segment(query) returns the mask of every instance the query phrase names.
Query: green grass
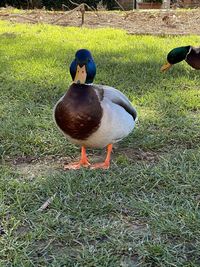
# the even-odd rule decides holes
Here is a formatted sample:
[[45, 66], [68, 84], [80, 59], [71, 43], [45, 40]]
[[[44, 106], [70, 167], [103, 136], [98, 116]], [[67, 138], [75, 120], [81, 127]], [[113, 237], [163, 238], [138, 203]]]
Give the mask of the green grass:
[[[176, 65], [166, 74], [160, 73], [159, 69], [164, 62], [167, 52], [174, 47], [189, 44], [199, 46], [200, 36], [170, 37], [166, 38], [146, 36], [131, 36], [120, 30], [106, 29], [93, 30], [81, 28], [68, 28], [44, 25], [24, 25], [0, 22], [0, 141], [1, 164], [0, 169], [0, 222], [6, 234], [0, 235], [0, 266], [27, 266], [64, 266], [111, 267], [156, 266], [160, 267], [173, 266], [195, 267], [200, 265], [200, 155], [199, 151], [200, 133], [200, 98], [199, 89], [200, 72], [192, 70], [185, 62]], [[69, 157], [73, 158], [79, 156], [79, 149], [67, 141], [58, 131], [52, 119], [52, 110], [57, 100], [63, 95], [70, 83], [69, 66], [76, 50], [83, 47], [91, 50], [97, 64], [97, 74], [95, 82], [115, 86], [127, 95], [133, 102], [139, 112], [139, 121], [134, 132], [119, 145], [119, 149], [114, 153], [111, 170], [105, 171], [93, 171], [82, 169], [78, 171], [62, 172], [62, 162], [58, 162], [58, 158]], [[42, 212], [36, 211], [47, 199], [56, 193], [56, 197], [48, 209]], [[29, 164], [28, 159], [38, 159]]]

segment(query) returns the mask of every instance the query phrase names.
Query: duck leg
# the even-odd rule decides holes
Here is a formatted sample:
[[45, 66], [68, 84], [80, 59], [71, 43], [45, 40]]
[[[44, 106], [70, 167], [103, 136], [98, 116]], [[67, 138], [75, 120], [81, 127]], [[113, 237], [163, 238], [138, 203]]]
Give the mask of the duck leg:
[[102, 163], [97, 163], [92, 165], [91, 168], [92, 169], [109, 169], [110, 165], [111, 154], [113, 145], [111, 144], [110, 143], [107, 147], [107, 155], [105, 161]]
[[81, 148], [81, 157], [80, 161], [67, 164], [64, 165], [64, 170], [71, 169], [79, 169], [83, 166], [84, 167], [89, 167], [90, 165], [90, 164], [87, 157], [86, 153], [86, 149], [83, 145]]

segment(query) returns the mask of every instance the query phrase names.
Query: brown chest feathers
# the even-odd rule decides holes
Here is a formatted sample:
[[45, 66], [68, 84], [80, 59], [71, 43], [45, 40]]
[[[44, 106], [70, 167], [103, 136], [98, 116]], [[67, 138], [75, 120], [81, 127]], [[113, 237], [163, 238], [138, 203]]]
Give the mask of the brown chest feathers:
[[96, 131], [100, 125], [100, 123], [103, 113], [98, 97], [92, 86], [93, 85], [77, 84], [73, 83], [67, 92], [62, 99], [57, 105], [55, 109], [55, 119], [58, 126], [61, 130], [72, 138], [76, 139], [83, 140], [87, 139], [90, 135]]
[[194, 48], [193, 46], [193, 48], [187, 56], [186, 58], [186, 62], [195, 69], [200, 69], [200, 47], [198, 48]]

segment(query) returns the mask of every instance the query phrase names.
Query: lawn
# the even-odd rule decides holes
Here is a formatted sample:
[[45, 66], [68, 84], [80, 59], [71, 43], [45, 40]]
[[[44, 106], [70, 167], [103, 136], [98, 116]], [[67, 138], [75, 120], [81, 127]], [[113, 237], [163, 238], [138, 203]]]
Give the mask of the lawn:
[[[198, 46], [200, 42], [200, 36], [162, 37], [127, 35], [124, 31], [111, 29], [93, 29], [37, 25], [16, 24], [0, 21], [0, 117], [1, 121], [0, 134], [0, 153], [1, 157], [0, 174], [0, 266], [5, 267], [9, 266], [24, 267], [34, 266], [119, 267], [150, 266], [154, 267], [179, 266], [189, 267], [200, 266], [200, 144], [200, 72], [195, 71], [183, 62], [175, 66], [167, 74], [160, 73], [159, 69], [165, 61], [167, 52], [177, 46], [192, 44]], [[116, 87], [127, 95], [138, 110], [139, 120], [133, 133], [121, 143], [114, 152], [111, 168], [107, 171], [82, 169], [78, 171], [62, 171], [63, 160], [79, 157], [79, 148], [69, 143], [58, 131], [52, 119], [52, 110], [56, 102], [64, 93], [70, 84], [69, 65], [74, 56], [75, 51], [80, 48], [87, 48], [92, 51], [97, 65], [97, 74], [95, 82]], [[37, 209], [53, 194], [55, 198], [48, 208], [41, 212]], [[98, 150], [89, 152], [92, 159], [104, 156], [104, 152]]]

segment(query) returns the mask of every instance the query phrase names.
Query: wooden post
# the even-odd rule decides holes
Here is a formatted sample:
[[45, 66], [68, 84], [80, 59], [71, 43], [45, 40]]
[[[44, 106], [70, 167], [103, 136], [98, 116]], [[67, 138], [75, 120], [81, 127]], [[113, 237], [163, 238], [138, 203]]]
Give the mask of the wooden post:
[[81, 27], [82, 25], [83, 27], [84, 21], [85, 9], [85, 5], [83, 4], [84, 5], [80, 6], [80, 10], [82, 17]]
[[137, 0], [133, 0], [133, 9], [137, 9]]

